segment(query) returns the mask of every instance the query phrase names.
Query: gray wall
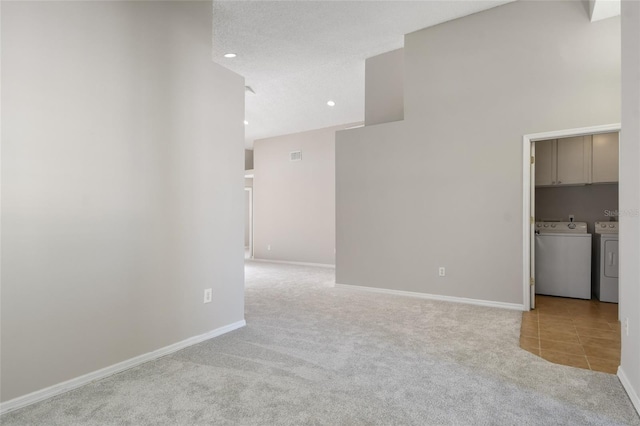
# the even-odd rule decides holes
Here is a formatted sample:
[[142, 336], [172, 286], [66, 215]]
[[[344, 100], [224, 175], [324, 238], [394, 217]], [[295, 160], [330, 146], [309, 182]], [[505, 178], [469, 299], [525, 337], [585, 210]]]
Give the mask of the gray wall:
[[535, 217], [537, 221], [548, 219], [559, 219], [563, 221], [569, 221], [569, 215], [573, 214], [577, 222], [587, 222], [588, 232], [594, 233], [594, 221], [609, 221], [611, 217], [606, 214], [605, 210], [614, 211], [618, 210], [618, 184], [597, 184], [593, 185], [548, 187], [536, 188], [535, 195]]
[[[349, 126], [344, 125], [254, 141], [254, 256], [258, 259], [263, 259], [328, 264], [334, 265], [335, 235], [335, 132]], [[302, 151], [302, 160], [294, 162], [289, 161], [290, 151]]]
[[369, 58], [365, 61], [365, 126], [402, 120], [404, 116], [404, 49], [399, 49]]
[[622, 11], [622, 129], [620, 135], [620, 211], [625, 212], [620, 218], [620, 317], [622, 321], [629, 320], [629, 335], [622, 333], [622, 346], [621, 367], [635, 395], [636, 410], [640, 411], [640, 268], [638, 260], [640, 256], [640, 85], [640, 2], [625, 0], [621, 3]]
[[[2, 2], [2, 227], [1, 384], [3, 401], [88, 373], [243, 319], [243, 151], [244, 79], [211, 62], [211, 2]], [[213, 303], [203, 305], [203, 288], [213, 287]]]
[[[523, 304], [522, 168], [523, 134], [620, 122], [620, 22], [618, 18], [591, 23], [581, 2], [516, 2], [409, 34], [405, 38], [405, 121], [339, 132], [336, 137], [337, 178], [337, 283], [341, 283]], [[438, 277], [438, 266], [447, 267], [447, 277]]]

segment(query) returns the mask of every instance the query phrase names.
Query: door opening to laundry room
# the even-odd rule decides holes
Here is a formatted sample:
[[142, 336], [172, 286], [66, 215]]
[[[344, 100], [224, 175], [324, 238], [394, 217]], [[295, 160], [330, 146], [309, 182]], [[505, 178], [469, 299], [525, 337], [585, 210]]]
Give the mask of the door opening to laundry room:
[[[532, 309], [536, 307], [536, 294], [581, 299], [601, 298], [602, 294], [598, 292], [596, 272], [599, 259], [594, 259], [596, 251], [592, 236], [602, 232], [617, 231], [618, 187], [618, 136], [620, 124], [608, 125], [527, 135], [523, 136], [523, 241], [523, 290], [524, 306]], [[609, 255], [610, 262], [617, 262], [617, 253]], [[604, 301], [617, 303], [617, 299]]]

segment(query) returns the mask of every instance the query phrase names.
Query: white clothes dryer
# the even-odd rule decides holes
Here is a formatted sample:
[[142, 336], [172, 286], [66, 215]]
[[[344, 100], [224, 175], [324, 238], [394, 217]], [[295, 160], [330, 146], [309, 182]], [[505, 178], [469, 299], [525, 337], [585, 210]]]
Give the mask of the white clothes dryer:
[[603, 302], [607, 302], [618, 303], [618, 263], [619, 259], [618, 252], [618, 238], [619, 222], [595, 222], [595, 236], [594, 247], [595, 251], [594, 262], [595, 263], [593, 292], [596, 298]]

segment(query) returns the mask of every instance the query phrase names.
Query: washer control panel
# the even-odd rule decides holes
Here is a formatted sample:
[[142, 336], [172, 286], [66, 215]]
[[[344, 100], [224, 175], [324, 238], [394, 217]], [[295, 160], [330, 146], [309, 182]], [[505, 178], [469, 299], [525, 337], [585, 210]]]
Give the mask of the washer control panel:
[[618, 234], [619, 230], [619, 222], [605, 221], [599, 221], [594, 223], [595, 233], [600, 234]]
[[536, 222], [535, 227], [535, 231], [539, 233], [570, 233], [587, 234], [587, 226], [586, 222]]

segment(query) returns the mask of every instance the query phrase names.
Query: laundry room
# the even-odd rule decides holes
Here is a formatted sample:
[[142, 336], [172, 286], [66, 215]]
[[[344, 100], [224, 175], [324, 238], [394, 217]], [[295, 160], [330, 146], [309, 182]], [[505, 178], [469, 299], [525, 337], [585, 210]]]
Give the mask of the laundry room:
[[535, 250], [531, 259], [532, 289], [535, 295], [532, 301], [532, 311], [524, 314], [521, 332], [521, 347], [552, 362], [580, 368], [615, 373], [620, 362], [620, 341], [621, 327], [618, 310], [618, 132], [609, 132], [535, 141], [532, 147], [532, 183], [536, 185], [532, 201], [534, 209], [533, 238]]
[[[562, 260], [560, 271], [549, 271], [554, 265], [547, 265], [546, 271], [541, 271], [546, 266], [539, 263], [549, 256], [558, 257], [553, 253], [539, 252], [546, 248], [553, 249], [553, 243], [542, 246], [539, 242], [536, 247], [536, 267], [538, 271], [536, 282], [536, 293], [552, 296], [592, 299], [613, 303], [618, 303], [617, 280], [617, 243], [614, 251], [610, 250], [603, 253], [598, 245], [601, 241], [600, 234], [617, 237], [618, 185], [618, 132], [598, 134], [540, 141], [535, 143], [535, 210], [536, 234], [557, 233], [556, 241], [565, 236], [584, 236], [583, 249], [572, 248], [574, 257], [582, 257], [567, 264], [568, 259]], [[601, 278], [597, 276], [605, 268], [616, 281], [609, 280], [606, 285], [616, 287], [600, 291]], [[571, 243], [558, 242], [563, 251], [571, 247]], [[600, 258], [605, 257], [603, 266]]]

